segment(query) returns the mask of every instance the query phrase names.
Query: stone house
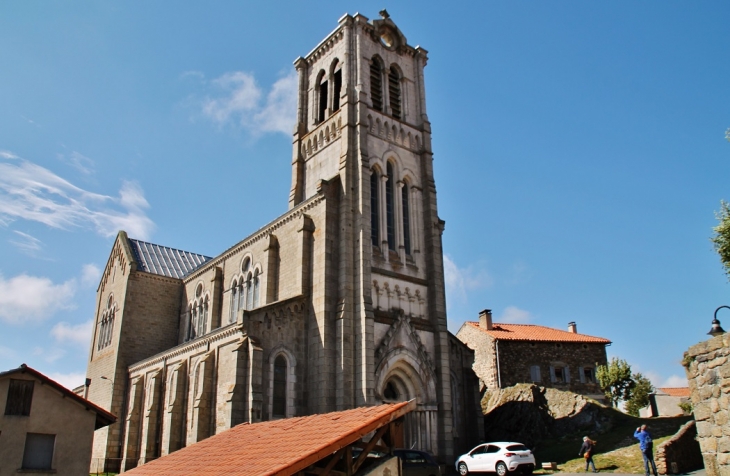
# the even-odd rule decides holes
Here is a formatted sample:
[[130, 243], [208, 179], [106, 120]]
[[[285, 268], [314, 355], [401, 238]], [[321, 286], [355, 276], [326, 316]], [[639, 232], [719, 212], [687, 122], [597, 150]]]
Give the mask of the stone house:
[[476, 379], [469, 376], [472, 352], [457, 343], [447, 330], [442, 245], [443, 222], [438, 215], [429, 119], [426, 112], [424, 73], [428, 51], [411, 45], [385, 11], [374, 22], [361, 15], [343, 15], [337, 27], [308, 54], [295, 60], [299, 87], [292, 155], [289, 210], [213, 258], [137, 240], [120, 231], [114, 243], [97, 291], [96, 312], [87, 372], [90, 400], [122, 416], [119, 423], [95, 432], [94, 457], [107, 460], [107, 470], [129, 469], [190, 445], [245, 421], [249, 423], [316, 414], [414, 399], [417, 407], [405, 417], [406, 445], [433, 452], [441, 461], [453, 461], [456, 434], [464, 446], [479, 441], [469, 416], [478, 402]]
[[649, 395], [649, 405], [639, 410], [640, 417], [676, 416], [685, 414], [684, 410], [680, 407], [680, 403], [688, 403], [690, 400], [690, 392], [688, 387], [666, 387], [662, 388], [657, 388], [656, 391]]
[[457, 333], [457, 337], [475, 352], [474, 370], [480, 380], [481, 387], [490, 390], [509, 387], [519, 383], [534, 383], [538, 385], [578, 393], [601, 401], [606, 400], [596, 380], [595, 368], [600, 365], [607, 365], [606, 346], [612, 342], [606, 339], [578, 333], [575, 322], [569, 323], [567, 331], [537, 325], [492, 323], [491, 310], [483, 310], [479, 316], [479, 322], [465, 322]]
[[53, 473], [71, 476], [88, 476], [91, 457], [94, 430], [108, 426], [116, 421], [115, 416], [30, 367], [24, 364], [17, 368], [0, 373], [0, 402], [5, 403], [0, 418], [0, 476], [7, 476], [19, 474], [44, 474]]

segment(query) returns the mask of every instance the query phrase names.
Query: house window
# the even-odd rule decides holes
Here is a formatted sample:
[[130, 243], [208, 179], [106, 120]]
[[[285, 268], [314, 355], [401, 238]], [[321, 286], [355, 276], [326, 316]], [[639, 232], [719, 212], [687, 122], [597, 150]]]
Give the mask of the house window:
[[569, 367], [561, 363], [557, 363], [550, 366], [550, 375], [552, 383], [570, 383], [570, 374]]
[[579, 377], [581, 383], [595, 383], [595, 369], [592, 367], [581, 367], [579, 370]]
[[278, 355], [275, 360], [274, 365], [273, 394], [272, 415], [275, 417], [286, 417], [287, 385], [287, 363], [285, 357], [282, 355]]
[[27, 470], [52, 470], [53, 455], [55, 443], [55, 434], [27, 433], [25, 443], [22, 465], [22, 469]]
[[373, 109], [383, 112], [383, 102], [382, 79], [382, 67], [379, 59], [373, 57], [370, 67], [370, 74], [371, 90], [370, 92], [372, 105]]
[[386, 218], [388, 249], [392, 250], [396, 250], [395, 235], [395, 217], [394, 196], [394, 192], [393, 188], [394, 184], [394, 176], [392, 163], [388, 162], [387, 167], [386, 196]]
[[34, 385], [34, 380], [26, 380], [10, 379], [5, 410], [5, 415], [24, 416], [29, 416], [31, 407]]
[[539, 365], [534, 365], [530, 366], [530, 378], [532, 382], [541, 382], [541, 378], [540, 367]]
[[398, 70], [393, 65], [389, 71], [388, 79], [389, 85], [389, 90], [388, 88], [390, 103], [391, 113], [394, 118], [401, 119], [401, 101], [400, 78]]
[[370, 178], [370, 189], [371, 197], [370, 195], [371, 215], [371, 240], [373, 246], [379, 246], [379, 224], [380, 216], [379, 209], [380, 205], [378, 184], [379, 180], [378, 173], [374, 170], [372, 170]]

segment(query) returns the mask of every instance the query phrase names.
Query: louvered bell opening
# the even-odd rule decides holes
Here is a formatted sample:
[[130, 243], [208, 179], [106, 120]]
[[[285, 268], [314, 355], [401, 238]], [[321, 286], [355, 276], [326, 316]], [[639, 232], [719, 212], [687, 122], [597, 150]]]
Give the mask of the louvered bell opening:
[[390, 104], [393, 117], [401, 120], [401, 107], [400, 86], [399, 77], [397, 71], [391, 68], [389, 75], [389, 86]]
[[377, 110], [382, 112], [383, 108], [382, 91], [382, 78], [380, 66], [377, 62], [372, 62], [370, 69], [371, 95], [372, 107]]

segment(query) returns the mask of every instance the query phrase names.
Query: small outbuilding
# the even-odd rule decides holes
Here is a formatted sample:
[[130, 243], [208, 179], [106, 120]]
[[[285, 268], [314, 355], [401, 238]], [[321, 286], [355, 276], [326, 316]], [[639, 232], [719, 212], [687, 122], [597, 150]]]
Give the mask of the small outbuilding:
[[641, 417], [679, 416], [685, 414], [685, 410], [679, 404], [690, 402], [690, 392], [689, 387], [664, 387], [657, 388], [655, 392], [649, 395], [649, 405], [639, 410]]
[[88, 476], [90, 464], [94, 431], [116, 422], [115, 416], [23, 363], [19, 368], [0, 373], [0, 405], [4, 404], [0, 418], [0, 476], [23, 474], [46, 474], [53, 473], [66, 476]]

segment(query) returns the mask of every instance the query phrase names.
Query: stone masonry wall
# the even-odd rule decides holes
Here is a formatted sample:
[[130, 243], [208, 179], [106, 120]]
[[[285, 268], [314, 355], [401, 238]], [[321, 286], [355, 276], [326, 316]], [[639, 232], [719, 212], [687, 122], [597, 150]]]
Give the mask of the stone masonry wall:
[[730, 409], [730, 334], [726, 333], [691, 347], [685, 354], [683, 362], [688, 377], [694, 416], [697, 423], [697, 431], [707, 476], [730, 476]]
[[655, 463], [660, 474], [681, 474], [703, 468], [703, 461], [699, 445], [696, 439], [697, 433], [695, 421], [690, 421], [682, 426], [679, 430], [672, 438], [657, 446], [655, 456]]
[[[540, 369], [540, 381], [534, 382], [545, 387], [566, 390], [600, 399], [603, 395], [595, 379], [595, 367], [599, 365], [607, 365], [605, 346], [601, 344], [507, 341], [499, 341], [499, 366], [502, 389], [520, 383], [531, 383], [530, 366], [538, 365]], [[563, 369], [564, 378], [553, 381], [551, 367]], [[592, 369], [592, 379], [580, 375], [583, 369]]]

